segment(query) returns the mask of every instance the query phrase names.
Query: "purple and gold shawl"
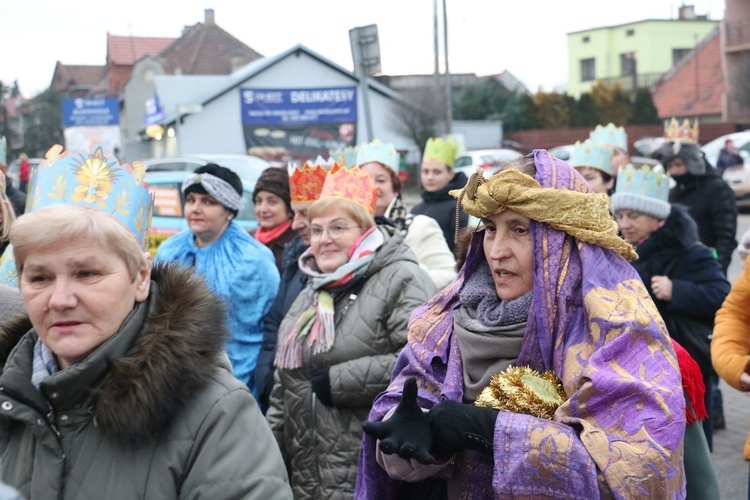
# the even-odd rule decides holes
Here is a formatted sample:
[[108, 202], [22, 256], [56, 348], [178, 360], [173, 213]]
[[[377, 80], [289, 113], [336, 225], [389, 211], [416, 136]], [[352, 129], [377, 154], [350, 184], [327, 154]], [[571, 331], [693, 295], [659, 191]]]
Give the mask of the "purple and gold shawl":
[[[534, 251], [534, 277], [533, 302], [518, 363], [540, 371], [553, 370], [562, 382], [569, 400], [559, 407], [552, 420], [501, 411], [495, 424], [494, 461], [477, 457], [460, 465], [468, 480], [463, 481], [462, 498], [552, 497], [557, 498], [684, 498], [685, 490], [682, 452], [685, 423], [685, 404], [677, 361], [666, 328], [635, 269], [614, 251], [581, 241], [544, 223], [531, 222]], [[464, 267], [454, 282], [412, 314], [407, 345], [397, 360], [390, 386], [376, 398], [368, 420], [378, 421], [400, 401], [404, 380], [413, 376], [418, 379], [420, 407], [430, 408], [444, 399], [463, 401], [463, 372], [461, 356], [453, 329], [452, 310], [459, 305], [458, 293], [466, 277], [484, 257], [481, 231], [474, 235]], [[375, 459], [376, 439], [364, 434], [360, 457], [355, 498], [394, 499], [398, 484], [380, 468]], [[585, 182], [571, 167], [541, 149], [533, 152], [537, 170], [536, 179], [542, 187], [587, 192]]]

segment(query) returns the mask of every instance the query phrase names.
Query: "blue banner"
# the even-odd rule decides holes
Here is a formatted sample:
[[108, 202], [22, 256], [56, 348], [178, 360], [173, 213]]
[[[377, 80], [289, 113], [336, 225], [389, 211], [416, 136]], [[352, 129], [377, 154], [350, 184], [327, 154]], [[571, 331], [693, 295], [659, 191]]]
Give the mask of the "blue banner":
[[119, 105], [118, 98], [114, 97], [108, 97], [104, 98], [82, 98], [64, 99], [62, 103], [63, 122], [65, 127], [92, 126], [107, 126], [119, 124]]
[[327, 123], [357, 123], [357, 90], [355, 86], [350, 87], [291, 89], [268, 89], [246, 88], [240, 90], [242, 117], [242, 125], [297, 125]]
[[165, 116], [165, 112], [161, 107], [157, 96], [153, 98], [148, 99], [145, 104], [145, 125], [148, 125], [160, 123], [164, 120]]

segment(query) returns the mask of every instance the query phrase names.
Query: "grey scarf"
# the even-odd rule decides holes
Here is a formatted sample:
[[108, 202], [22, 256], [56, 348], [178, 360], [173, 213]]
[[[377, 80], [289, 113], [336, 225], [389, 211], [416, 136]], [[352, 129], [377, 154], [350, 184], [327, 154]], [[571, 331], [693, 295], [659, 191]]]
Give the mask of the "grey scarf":
[[516, 299], [502, 302], [497, 296], [487, 263], [482, 263], [468, 278], [459, 295], [464, 305], [454, 311], [453, 322], [463, 363], [464, 393], [463, 398], [464, 402], [473, 403], [477, 396], [489, 383], [492, 376], [504, 370], [510, 365], [514, 364], [520, 352], [528, 316], [531, 306], [533, 291]]

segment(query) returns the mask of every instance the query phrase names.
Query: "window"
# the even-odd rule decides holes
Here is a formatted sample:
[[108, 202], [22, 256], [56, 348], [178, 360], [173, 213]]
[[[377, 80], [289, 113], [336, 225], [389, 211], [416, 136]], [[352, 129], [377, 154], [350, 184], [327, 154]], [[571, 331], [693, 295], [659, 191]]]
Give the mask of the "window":
[[582, 39], [582, 43], [589, 43], [590, 41], [590, 36], [584, 36]]
[[595, 58], [589, 58], [587, 59], [583, 59], [580, 61], [581, 69], [581, 81], [587, 81], [596, 80]]
[[635, 32], [635, 30], [633, 29], [629, 29], [627, 30], [626, 31], [626, 35], [627, 37], [631, 37], [634, 36]]
[[629, 53], [624, 53], [620, 54], [620, 76], [632, 76], [637, 74], [637, 64], [636, 55], [633, 51]]
[[689, 48], [676, 48], [672, 50], [673, 66], [675, 66], [692, 50]]

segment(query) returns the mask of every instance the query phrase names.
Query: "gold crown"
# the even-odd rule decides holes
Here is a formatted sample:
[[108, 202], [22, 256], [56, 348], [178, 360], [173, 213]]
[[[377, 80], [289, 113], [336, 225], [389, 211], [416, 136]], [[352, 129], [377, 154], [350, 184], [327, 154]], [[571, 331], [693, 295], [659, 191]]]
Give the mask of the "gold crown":
[[326, 177], [322, 191], [320, 195], [320, 199], [331, 198], [340, 198], [350, 200], [364, 208], [372, 215], [374, 215], [377, 196], [378, 194], [378, 188], [373, 185], [369, 175], [360, 171], [359, 167], [356, 166], [350, 169], [342, 168], [335, 171], [332, 170]]
[[687, 118], [679, 125], [677, 119], [673, 117], [669, 123], [665, 126], [664, 133], [664, 137], [667, 141], [674, 142], [678, 141], [686, 143], [697, 143], [699, 138], [699, 125], [697, 117], [692, 128]]
[[426, 144], [423, 156], [423, 160], [435, 160], [444, 163], [451, 168], [453, 167], [455, 158], [458, 148], [454, 141], [450, 139], [446, 140], [439, 137], [437, 138], [429, 138]]
[[313, 165], [306, 161], [302, 168], [296, 166], [290, 178], [290, 193], [292, 202], [303, 203], [316, 201], [320, 196], [328, 171], [321, 165]]

